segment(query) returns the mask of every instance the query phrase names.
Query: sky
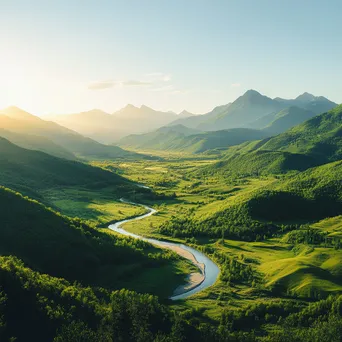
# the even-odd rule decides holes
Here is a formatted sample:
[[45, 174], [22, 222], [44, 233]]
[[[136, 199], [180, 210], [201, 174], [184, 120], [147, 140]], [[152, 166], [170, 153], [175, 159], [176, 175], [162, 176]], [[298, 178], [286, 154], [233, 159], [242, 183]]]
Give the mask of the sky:
[[78, 112], [98, 108], [111, 113], [130, 103], [136, 106], [146, 105], [158, 110], [180, 112], [184, 109], [196, 113], [205, 113], [215, 107], [232, 101], [249, 89], [254, 89], [270, 97], [293, 98], [306, 91], [318, 95], [323, 95], [338, 103], [342, 103], [342, 27], [341, 23], [342, 1], [334, 0], [166, 0], [0, 0], [0, 108], [15, 105], [35, 114], [43, 116], [53, 114]]

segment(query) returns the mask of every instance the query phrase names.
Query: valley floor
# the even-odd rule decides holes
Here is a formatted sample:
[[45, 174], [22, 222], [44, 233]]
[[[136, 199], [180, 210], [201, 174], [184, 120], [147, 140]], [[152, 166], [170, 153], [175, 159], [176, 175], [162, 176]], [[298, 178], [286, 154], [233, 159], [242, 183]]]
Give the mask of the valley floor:
[[[196, 237], [166, 236], [159, 229], [166, 221], [178, 216], [191, 215], [192, 219], [201, 221], [239, 201], [249, 194], [279, 182], [279, 177], [241, 178], [230, 178], [201, 176], [196, 173], [199, 167], [212, 164], [213, 160], [169, 160], [165, 161], [120, 163], [96, 163], [96, 165], [105, 168], [115, 168], [119, 173], [136, 182], [147, 185], [157, 192], [173, 197], [167, 201], [148, 201], [148, 204], [159, 210], [157, 214], [142, 221], [131, 221], [124, 226], [128, 231], [145, 236], [187, 243], [206, 252], [221, 265], [221, 277], [214, 286], [184, 301], [172, 304], [177, 310], [184, 311], [191, 309], [199, 310], [209, 320], [219, 320], [225, 310], [247, 309], [251, 305], [281, 301], [294, 302], [303, 307], [309, 302], [334, 294], [342, 292], [342, 251], [330, 246], [317, 246], [304, 243], [288, 242], [287, 232], [271, 238], [261, 238], [257, 241], [242, 241], [225, 238]], [[312, 223], [312, 227], [327, 232], [332, 236], [341, 236], [341, 216]]]

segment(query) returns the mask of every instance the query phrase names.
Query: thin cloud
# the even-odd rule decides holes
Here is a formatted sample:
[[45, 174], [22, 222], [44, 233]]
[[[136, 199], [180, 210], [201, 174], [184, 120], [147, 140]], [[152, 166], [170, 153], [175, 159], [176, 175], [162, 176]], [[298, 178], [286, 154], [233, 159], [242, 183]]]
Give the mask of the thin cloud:
[[156, 88], [152, 91], [159, 91], [163, 90], [163, 84], [171, 80], [171, 75], [163, 73], [155, 72], [157, 73], [150, 73], [145, 75], [140, 79], [113, 81], [115, 80], [107, 80], [92, 82], [86, 87], [90, 90], [102, 90], [111, 88], [116, 87], [146, 87], [153, 86]]
[[98, 81], [89, 84], [88, 87], [89, 90], [101, 90], [110, 88], [114, 87], [115, 83], [116, 82], [110, 81]]
[[234, 83], [230, 85], [232, 86], [230, 87], [234, 88], [238, 88], [242, 85], [239, 83]]
[[89, 90], [102, 90], [115, 87], [121, 87], [128, 86], [126, 87], [135, 86], [148, 86], [152, 84], [149, 82], [142, 81], [138, 80], [116, 81], [109, 80], [107, 81], [97, 81], [89, 84], [88, 87]]
[[151, 85], [151, 82], [147, 82], [138, 80], [129, 80], [127, 81], [121, 82], [121, 85], [126, 86], [144, 86]]

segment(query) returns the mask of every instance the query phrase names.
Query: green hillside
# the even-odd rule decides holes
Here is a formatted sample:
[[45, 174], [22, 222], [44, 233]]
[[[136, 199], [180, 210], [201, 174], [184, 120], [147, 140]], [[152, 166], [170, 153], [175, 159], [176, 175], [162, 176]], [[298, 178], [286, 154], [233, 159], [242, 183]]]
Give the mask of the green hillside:
[[144, 158], [145, 156], [135, 153], [126, 151], [117, 146], [103, 145], [94, 140], [85, 137], [75, 132], [53, 122], [43, 120], [16, 107], [10, 107], [0, 112], [0, 127], [9, 131], [22, 134], [27, 134], [39, 136], [47, 138], [56, 144], [79, 157], [90, 159], [101, 159], [124, 158]]
[[246, 141], [256, 140], [265, 138], [269, 136], [269, 133], [256, 130], [240, 128], [224, 130], [199, 133], [194, 130], [181, 125], [176, 125], [174, 126], [162, 127], [156, 131], [142, 135], [132, 135], [122, 139], [119, 144], [124, 147], [138, 149], [171, 151], [175, 151], [191, 153], [201, 153], [209, 150], [218, 149], [224, 149], [230, 146], [240, 144]]
[[340, 179], [342, 170], [342, 161], [338, 161], [309, 169], [296, 175], [280, 181], [269, 187], [252, 195], [245, 203], [248, 209], [249, 216], [253, 218], [275, 222], [291, 222], [299, 220], [308, 222], [338, 215], [342, 213], [342, 184]]
[[264, 129], [269, 132], [273, 134], [278, 134], [284, 132], [293, 127], [315, 116], [315, 113], [305, 109], [297, 107], [288, 107], [275, 115], [273, 120]]
[[144, 213], [142, 208], [130, 206], [119, 201], [121, 197], [134, 199], [138, 197], [151, 195], [150, 191], [136, 186], [126, 179], [110, 171], [78, 162], [54, 157], [42, 152], [23, 149], [11, 143], [4, 138], [0, 138], [0, 184], [16, 190], [47, 205], [71, 217], [80, 217], [98, 225], [103, 225], [111, 221]]
[[163, 150], [172, 150], [173, 148], [177, 149], [179, 146], [183, 138], [189, 135], [196, 134], [200, 132], [199, 130], [192, 129], [182, 125], [176, 125], [174, 126], [168, 126], [162, 127], [152, 132], [141, 134], [130, 135], [122, 139], [117, 143], [121, 146], [132, 148], [140, 149]]
[[342, 118], [342, 104], [329, 112], [319, 115], [299, 125], [294, 127], [288, 131], [269, 140], [260, 148], [264, 150], [278, 150], [299, 153], [303, 153], [312, 155], [321, 160], [332, 161], [341, 159], [342, 153], [342, 142], [341, 138], [342, 130], [341, 126]]
[[7, 186], [15, 188], [20, 187], [28, 187], [33, 190], [39, 190], [63, 186], [86, 186], [90, 188], [101, 188], [112, 185], [119, 187], [122, 185], [129, 187], [129, 182], [116, 174], [75, 161], [71, 161], [54, 157], [42, 152], [23, 149], [11, 143], [4, 138], [0, 138], [0, 166], [1, 184]]
[[21, 147], [28, 149], [41, 151], [49, 154], [56, 157], [63, 158], [71, 160], [75, 160], [76, 159], [75, 155], [64, 148], [56, 144], [47, 138], [41, 136], [25, 134], [21, 134], [5, 130], [0, 128], [0, 137], [2, 137]]
[[[309, 169], [283, 182], [274, 188], [275, 192], [260, 197], [260, 201], [266, 201], [266, 206], [270, 212], [261, 214], [262, 217], [268, 217], [273, 220], [279, 220], [284, 219], [289, 220], [301, 218], [306, 219], [320, 219], [326, 217], [338, 215], [342, 213], [342, 185], [341, 181], [342, 161], [338, 161]], [[279, 207], [280, 202], [286, 197], [288, 198], [288, 202], [286, 211]], [[257, 207], [262, 207], [260, 202]]]
[[[152, 342], [156, 335], [170, 335], [172, 325], [171, 316], [165, 307], [159, 304], [156, 297], [146, 294], [141, 295], [124, 289], [120, 291], [110, 292], [103, 289], [97, 289], [88, 287], [34, 271], [17, 258], [0, 256], [0, 278], [1, 282], [0, 301], [0, 340], [24, 342], [30, 341], [45, 342], [49, 341], [60, 342], [71, 342], [76, 341], [85, 342], [124, 341], [141, 341]], [[117, 319], [125, 316], [124, 320]], [[182, 341], [173, 339], [173, 341]]]
[[[72, 281], [76, 280], [89, 285], [102, 286], [113, 289], [125, 288], [160, 294], [164, 296], [170, 295], [178, 283], [182, 282], [183, 274], [177, 259], [172, 253], [165, 253], [142, 241], [118, 237], [114, 234], [102, 232], [90, 227], [78, 219], [71, 219], [57, 213], [37, 202], [5, 188], [0, 187], [0, 201], [2, 210], [0, 232], [0, 255], [13, 255], [21, 259], [33, 269], [50, 275], [67, 279]], [[160, 281], [155, 277], [156, 269], [168, 279], [168, 286], [161, 286]], [[148, 281], [148, 277], [156, 278], [153, 282]]]
[[[291, 226], [295, 222], [307, 223], [342, 214], [342, 185], [341, 180], [342, 162], [340, 161], [312, 168], [294, 175], [270, 182], [265, 186], [259, 186], [251, 190], [233, 192], [222, 201], [198, 210], [195, 215], [188, 215], [175, 217], [161, 226], [161, 232], [166, 235], [190, 237], [194, 235], [220, 237], [224, 231], [226, 237], [231, 238], [250, 241], [259, 236], [270, 237], [279, 233], [283, 224]], [[245, 164], [247, 169], [249, 158]], [[270, 168], [273, 161], [269, 160]]]
[[258, 150], [242, 154], [234, 154], [230, 157], [205, 168], [204, 173], [219, 173], [228, 176], [237, 176], [241, 177], [246, 176], [255, 176], [271, 174], [282, 174], [292, 170], [301, 171], [317, 165], [317, 161], [312, 157], [308, 155], [278, 151], [268, 151]]
[[[252, 175], [285, 173], [292, 170], [302, 171], [311, 167], [337, 160], [342, 159], [341, 121], [342, 123], [342, 105], [341, 105], [328, 112], [314, 117], [276, 136], [264, 139], [264, 140], [246, 143], [234, 147], [227, 151], [223, 160], [207, 168], [208, 173], [219, 172], [229, 174]], [[278, 118], [274, 123], [278, 121], [289, 117], [289, 113], [298, 114], [297, 109], [291, 111], [285, 110], [285, 116]], [[300, 113], [305, 113], [305, 115], [311, 115], [310, 113], [299, 109]]]

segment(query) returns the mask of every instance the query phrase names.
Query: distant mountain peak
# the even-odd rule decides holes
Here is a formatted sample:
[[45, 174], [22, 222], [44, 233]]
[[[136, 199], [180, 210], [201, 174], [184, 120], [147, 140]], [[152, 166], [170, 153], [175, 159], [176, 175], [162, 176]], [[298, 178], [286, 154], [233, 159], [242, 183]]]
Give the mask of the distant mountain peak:
[[242, 94], [242, 97], [246, 97], [246, 96], [248, 97], [263, 96], [262, 94], [257, 91], [253, 89], [249, 89], [251, 90], [247, 90], [243, 96]]
[[9, 106], [4, 109], [0, 111], [3, 111], [1, 112], [14, 113], [27, 113], [27, 112], [16, 106]]
[[106, 112], [100, 109], [96, 108], [89, 110], [89, 112], [100, 113], [106, 113]]
[[186, 110], [184, 110], [178, 114], [178, 117], [181, 118], [186, 118], [194, 116], [196, 114], [191, 113]]
[[138, 109], [139, 108], [131, 104], [127, 104], [124, 108], [121, 109], [124, 110]]
[[6, 111], [13, 111], [11, 110], [15, 111], [13, 110], [19, 111], [23, 111], [23, 110], [16, 106], [12, 105], [13, 106], [9, 106], [4, 109]]
[[104, 114], [109, 115], [108, 113], [100, 109], [94, 108], [96, 109], [92, 109], [88, 111], [82, 113], [84, 113], [98, 115], [102, 115]]
[[265, 102], [269, 102], [273, 101], [273, 100], [255, 90], [251, 89], [247, 91], [235, 101], [232, 103], [235, 104], [250, 103], [251, 105], [256, 104], [264, 104]]
[[180, 112], [179, 115], [188, 114], [192, 114], [186, 110], [184, 110]]
[[308, 102], [316, 100], [316, 97], [313, 95], [307, 92], [302, 93], [304, 94], [299, 95], [296, 99], [298, 101]]
[[153, 110], [153, 109], [145, 105], [141, 105], [140, 109], [143, 110]]
[[4, 114], [12, 118], [17, 119], [39, 119], [39, 118], [25, 111], [18, 107], [14, 106], [10, 106], [2, 110], [0, 110], [0, 113]]

